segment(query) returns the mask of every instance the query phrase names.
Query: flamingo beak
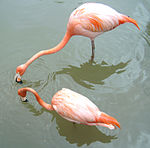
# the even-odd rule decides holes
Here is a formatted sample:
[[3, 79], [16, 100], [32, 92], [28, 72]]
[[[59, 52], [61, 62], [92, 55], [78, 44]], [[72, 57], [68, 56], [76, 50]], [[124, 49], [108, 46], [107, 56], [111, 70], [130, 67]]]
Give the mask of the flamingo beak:
[[20, 96], [21, 101], [24, 102], [28, 102], [28, 99], [25, 97]]
[[17, 83], [22, 84], [23, 82], [21, 79], [21, 77], [19, 73], [18, 72], [15, 76], [15, 78], [14, 78]]

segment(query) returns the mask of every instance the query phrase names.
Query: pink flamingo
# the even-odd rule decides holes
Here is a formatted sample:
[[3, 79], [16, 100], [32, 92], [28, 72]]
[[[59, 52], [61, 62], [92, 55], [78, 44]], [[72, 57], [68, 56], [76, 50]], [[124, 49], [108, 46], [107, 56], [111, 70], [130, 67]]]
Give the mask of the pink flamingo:
[[39, 104], [46, 109], [52, 111], [50, 110], [55, 110], [58, 114], [67, 120], [68, 120], [75, 123], [88, 125], [95, 126], [102, 126], [106, 127], [110, 129], [115, 129], [117, 125], [120, 129], [120, 125], [118, 121], [114, 118], [105, 113], [100, 111], [97, 106], [86, 97], [69, 89], [64, 88], [56, 93], [53, 97], [51, 103], [52, 104], [48, 104], [42, 100], [38, 94], [34, 89], [28, 87], [26, 88], [22, 88], [18, 90], [18, 95], [20, 95], [22, 101], [27, 102], [26, 96], [27, 92], [28, 91], [34, 94]]
[[92, 54], [91, 58], [93, 61], [94, 57], [94, 51], [95, 47], [94, 42], [95, 37], [96, 37], [104, 32], [111, 30], [115, 28], [121, 24], [126, 23], [132, 23], [140, 30], [135, 20], [129, 17], [118, 12], [106, 5], [98, 3], [86, 3], [84, 4], [83, 4], [73, 11], [71, 15], [70, 16], [67, 26], [67, 30], [65, 35], [61, 42], [56, 46], [53, 48], [46, 50], [41, 51], [37, 53], [29, 59], [26, 63], [21, 65], [17, 67], [16, 71], [16, 75], [15, 78], [18, 83], [21, 82], [21, 77], [25, 72], [29, 65], [35, 60], [41, 56], [55, 53], [62, 49], [68, 42], [72, 36], [77, 35], [85, 36], [90, 38], [92, 47]]

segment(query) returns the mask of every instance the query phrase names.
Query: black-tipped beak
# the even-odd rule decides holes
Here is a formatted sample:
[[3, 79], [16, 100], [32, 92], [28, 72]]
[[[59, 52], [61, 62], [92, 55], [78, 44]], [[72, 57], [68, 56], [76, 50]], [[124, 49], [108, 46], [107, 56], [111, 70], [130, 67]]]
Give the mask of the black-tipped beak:
[[18, 72], [15, 76], [15, 78], [14, 78], [17, 83], [22, 84], [23, 82], [21, 79], [21, 77], [19, 73]]
[[26, 100], [22, 101], [23, 102], [29, 102], [27, 98]]
[[21, 101], [24, 102], [29, 102], [27, 98], [25, 97], [20, 96]]
[[16, 82], [20, 84], [21, 84], [24, 82], [20, 79], [19, 81], [17, 77], [16, 76]]

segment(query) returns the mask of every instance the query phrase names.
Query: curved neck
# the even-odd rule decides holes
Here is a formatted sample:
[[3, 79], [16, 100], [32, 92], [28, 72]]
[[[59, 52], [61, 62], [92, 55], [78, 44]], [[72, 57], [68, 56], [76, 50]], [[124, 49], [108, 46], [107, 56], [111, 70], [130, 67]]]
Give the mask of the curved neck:
[[32, 93], [33, 93], [36, 98], [36, 99], [41, 106], [48, 110], [54, 110], [51, 104], [47, 104], [47, 103], [43, 101], [36, 91], [34, 89], [30, 88], [26, 87], [28, 88], [23, 88], [23, 91], [26, 91], [24, 92], [28, 91]]
[[72, 35], [69, 35], [71, 34], [67, 31], [64, 37], [60, 43], [53, 48], [45, 50], [43, 50], [39, 52], [30, 58], [25, 64], [27, 67], [35, 60], [41, 56], [55, 53], [62, 49], [68, 42]]

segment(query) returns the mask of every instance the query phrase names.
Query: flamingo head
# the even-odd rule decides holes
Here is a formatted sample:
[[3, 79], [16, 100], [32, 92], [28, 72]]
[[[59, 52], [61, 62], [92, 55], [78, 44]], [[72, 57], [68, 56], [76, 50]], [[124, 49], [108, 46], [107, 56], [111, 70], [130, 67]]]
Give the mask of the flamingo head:
[[26, 99], [26, 94], [27, 94], [25, 89], [23, 88], [19, 89], [18, 90], [18, 95], [19, 95], [22, 102], [28, 102], [27, 97]]
[[23, 83], [21, 79], [21, 77], [25, 72], [27, 68], [28, 67], [24, 64], [21, 65], [16, 68], [16, 70], [15, 81], [18, 83], [22, 84]]

